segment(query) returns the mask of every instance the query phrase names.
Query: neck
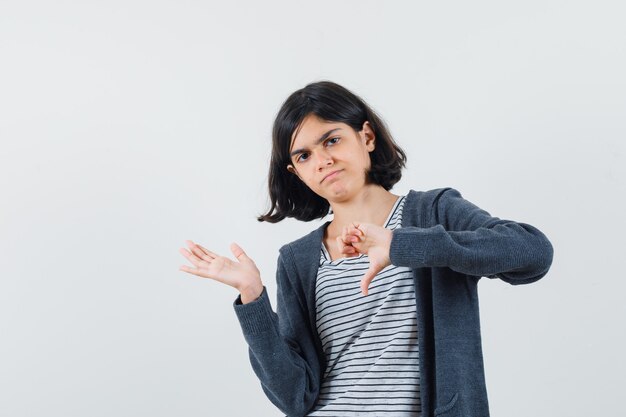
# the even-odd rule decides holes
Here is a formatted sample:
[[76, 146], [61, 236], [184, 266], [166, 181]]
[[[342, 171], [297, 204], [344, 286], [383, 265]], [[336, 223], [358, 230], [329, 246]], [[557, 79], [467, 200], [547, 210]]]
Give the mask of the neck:
[[382, 226], [398, 197], [385, 189], [379, 185], [367, 185], [356, 195], [348, 200], [337, 202], [329, 201], [333, 212], [333, 219], [329, 227], [333, 230], [335, 234], [345, 226], [353, 222], [370, 223]]

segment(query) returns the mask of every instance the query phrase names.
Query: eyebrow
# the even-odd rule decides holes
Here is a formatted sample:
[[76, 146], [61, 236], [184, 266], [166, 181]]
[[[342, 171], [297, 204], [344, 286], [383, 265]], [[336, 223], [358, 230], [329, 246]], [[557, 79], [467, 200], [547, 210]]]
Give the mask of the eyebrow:
[[[341, 130], [341, 128], [337, 128], [330, 130], [325, 133], [317, 140], [315, 144], [319, 144], [325, 140], [326, 139], [334, 132], [338, 130]], [[296, 155], [305, 151], [307, 149], [303, 148], [301, 148], [291, 152], [290, 155], [292, 157]]]

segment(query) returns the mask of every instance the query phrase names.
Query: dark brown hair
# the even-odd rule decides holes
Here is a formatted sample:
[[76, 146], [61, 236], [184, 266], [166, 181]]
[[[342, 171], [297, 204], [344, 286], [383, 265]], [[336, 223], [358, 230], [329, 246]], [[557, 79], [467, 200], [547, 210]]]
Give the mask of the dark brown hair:
[[401, 178], [401, 171], [406, 163], [406, 156], [403, 150], [396, 144], [383, 120], [360, 98], [342, 86], [329, 81], [319, 81], [307, 85], [291, 94], [282, 105], [274, 121], [272, 133], [272, 152], [269, 173], [269, 193], [271, 201], [271, 207], [267, 213], [259, 216], [257, 220], [275, 223], [287, 217], [292, 217], [305, 222], [325, 217], [329, 212], [330, 206], [327, 200], [316, 194], [295, 175], [287, 171], [287, 165], [291, 163], [289, 151], [293, 134], [307, 116], [313, 114], [328, 122], [340, 122], [349, 125], [356, 132], [361, 131], [364, 122], [368, 121], [374, 133], [376, 141], [375, 149], [370, 153], [371, 167], [367, 174], [367, 183], [379, 184], [389, 191]]

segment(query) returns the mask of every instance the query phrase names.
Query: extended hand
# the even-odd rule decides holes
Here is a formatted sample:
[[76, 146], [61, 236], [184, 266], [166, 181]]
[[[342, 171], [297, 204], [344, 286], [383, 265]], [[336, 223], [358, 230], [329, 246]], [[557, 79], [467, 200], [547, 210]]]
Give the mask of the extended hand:
[[181, 266], [180, 270], [186, 272], [205, 278], [210, 278], [226, 284], [237, 289], [241, 292], [245, 291], [251, 288], [262, 288], [260, 273], [253, 260], [246, 255], [242, 248], [235, 243], [231, 244], [230, 249], [239, 262], [236, 262], [224, 256], [220, 256], [193, 242], [188, 240], [186, 241], [190, 251], [182, 248], [178, 251], [184, 256], [196, 267]]
[[389, 254], [393, 231], [373, 224], [353, 222], [351, 226], [345, 226], [340, 237], [336, 237], [340, 252], [348, 256], [356, 256], [359, 254], [368, 254], [370, 265], [361, 281], [361, 290], [364, 295], [368, 295], [368, 287], [378, 272], [391, 264]]

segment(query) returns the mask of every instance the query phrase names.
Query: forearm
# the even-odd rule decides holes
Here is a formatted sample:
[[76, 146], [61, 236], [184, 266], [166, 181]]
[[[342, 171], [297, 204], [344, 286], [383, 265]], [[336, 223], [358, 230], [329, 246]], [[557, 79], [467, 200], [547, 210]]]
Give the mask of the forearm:
[[553, 249], [551, 244], [544, 234], [534, 227], [526, 224], [509, 221], [499, 220], [493, 225], [469, 231], [446, 231], [441, 224], [427, 228], [409, 227], [394, 230], [390, 250], [390, 260], [395, 265], [414, 267], [446, 267], [468, 275], [498, 277], [512, 284], [522, 284], [536, 281], [547, 273], [552, 261]]
[[281, 334], [278, 317], [271, 307], [266, 288], [264, 286], [261, 293], [257, 299], [244, 304], [240, 296], [235, 302], [235, 310], [243, 331], [244, 337], [249, 347], [249, 355], [251, 364], [255, 373], [261, 382], [263, 390], [271, 401], [280, 409], [288, 415], [304, 415], [318, 398], [319, 372], [316, 368], [317, 362], [313, 360], [315, 352], [311, 350], [312, 345], [300, 347]]

